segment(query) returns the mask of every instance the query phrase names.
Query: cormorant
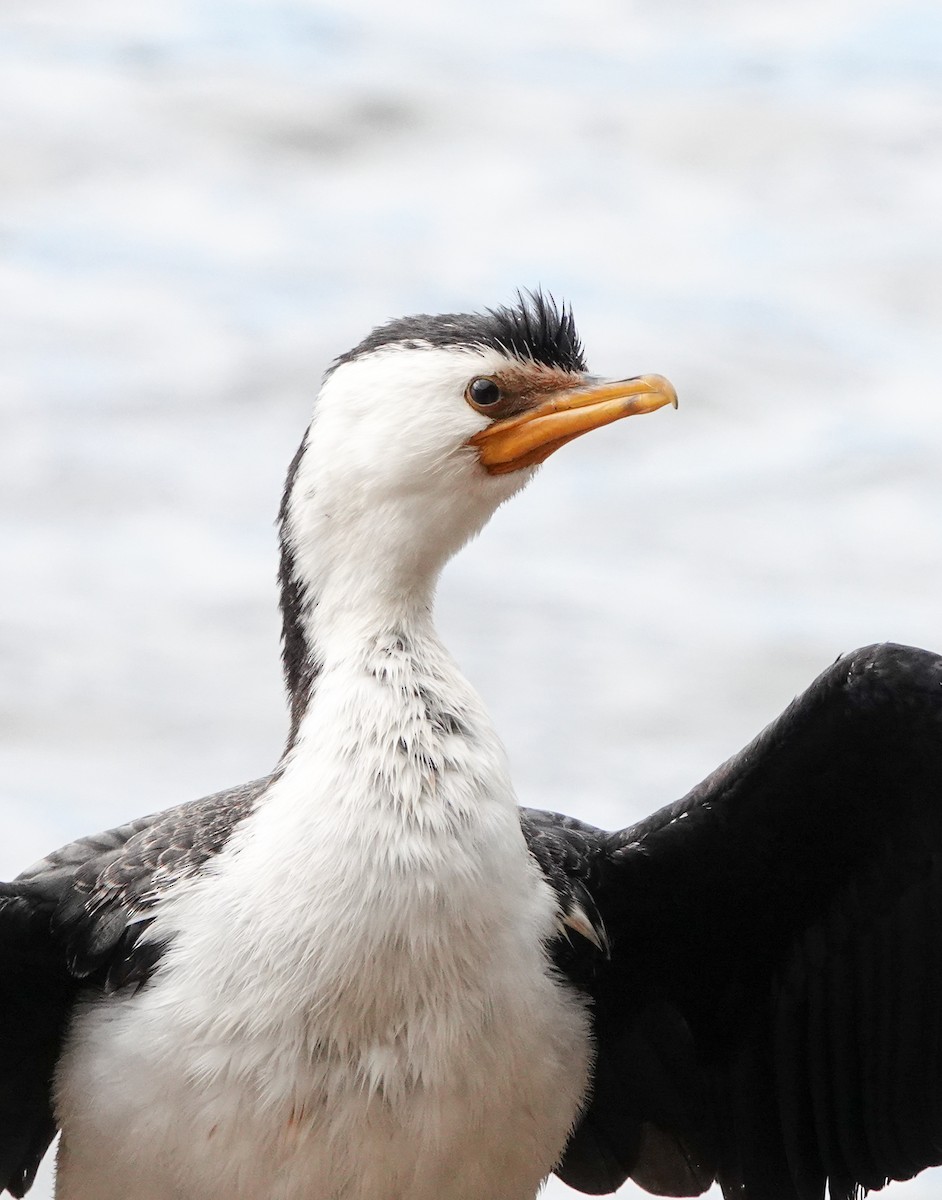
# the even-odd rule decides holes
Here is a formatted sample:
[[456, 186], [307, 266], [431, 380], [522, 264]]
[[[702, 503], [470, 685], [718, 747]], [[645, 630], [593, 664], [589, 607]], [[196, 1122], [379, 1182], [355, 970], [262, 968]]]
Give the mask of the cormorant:
[[58, 1200], [531, 1200], [550, 1171], [587, 1194], [611, 1193], [629, 1176], [657, 1195], [697, 1195], [717, 1179], [732, 1200], [846, 1200], [942, 1160], [942, 660], [922, 650], [876, 645], [839, 659], [756, 740], [678, 802], [628, 829], [608, 833], [556, 813], [518, 809], [500, 742], [481, 703], [435, 634], [431, 603], [440, 569], [558, 446], [594, 427], [676, 401], [671, 385], [656, 375], [606, 383], [589, 375], [570, 311], [538, 293], [482, 314], [408, 317], [378, 328], [330, 367], [288, 478], [280, 512], [283, 657], [292, 718], [286, 749], [270, 776], [66, 845], [0, 888], [0, 1188], [23, 1197], [59, 1127]]

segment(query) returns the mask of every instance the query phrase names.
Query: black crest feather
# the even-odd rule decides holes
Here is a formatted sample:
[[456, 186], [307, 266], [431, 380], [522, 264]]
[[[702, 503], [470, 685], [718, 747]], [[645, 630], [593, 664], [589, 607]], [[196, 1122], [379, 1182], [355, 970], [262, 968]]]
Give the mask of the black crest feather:
[[516, 305], [499, 307], [472, 314], [422, 314], [396, 319], [376, 328], [354, 348], [338, 358], [330, 369], [388, 346], [479, 347], [501, 350], [519, 359], [575, 372], [584, 372], [586, 368], [583, 350], [571, 310], [564, 304], [558, 305], [552, 296], [538, 289], [530, 292], [519, 291]]

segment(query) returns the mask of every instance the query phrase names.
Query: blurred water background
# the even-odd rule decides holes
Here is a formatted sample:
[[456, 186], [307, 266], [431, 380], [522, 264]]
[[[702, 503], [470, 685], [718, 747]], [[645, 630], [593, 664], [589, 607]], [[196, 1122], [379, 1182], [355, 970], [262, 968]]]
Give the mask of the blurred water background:
[[[713, 0], [456, 0], [433, 5], [424, 0], [5, 0], [0, 13], [0, 829], [3, 878], [66, 839], [266, 772], [286, 732], [278, 662], [274, 518], [286, 465], [303, 431], [322, 369], [377, 322], [405, 312], [463, 310], [511, 300], [515, 287], [541, 285], [573, 304], [595, 371], [616, 374], [661, 371], [676, 382], [682, 407], [596, 434], [565, 450], [448, 571], [438, 602], [445, 635], [504, 731], [522, 800], [620, 826], [679, 795], [753, 735], [841, 651], [886, 638], [942, 648], [942, 164], [942, 10], [911, 0]], [[892, 1200], [923, 1200], [942, 1191], [942, 1172], [890, 1189]], [[32, 1195], [51, 1195], [48, 1169]], [[573, 1195], [554, 1180], [547, 1197]]]

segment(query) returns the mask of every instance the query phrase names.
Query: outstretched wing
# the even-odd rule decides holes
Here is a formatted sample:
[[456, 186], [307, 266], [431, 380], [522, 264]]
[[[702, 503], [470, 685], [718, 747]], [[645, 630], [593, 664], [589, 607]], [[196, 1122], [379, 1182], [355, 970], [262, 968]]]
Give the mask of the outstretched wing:
[[858, 1192], [942, 1163], [942, 659], [924, 651], [880, 645], [840, 659], [751, 744], [682, 800], [631, 829], [610, 835], [579, 832], [576, 874], [594, 898], [611, 943], [611, 959], [597, 956], [591, 976], [579, 980], [592, 993], [598, 1050], [594, 1092], [557, 1172], [569, 1184], [593, 1195], [612, 1191], [629, 1176], [658, 1195], [697, 1195], [718, 1178], [727, 1196], [747, 1200], [822, 1200], [827, 1183], [832, 1200], [851, 1200]]
[[0, 1190], [19, 1198], [25, 1194], [56, 1131], [52, 1099], [53, 1074], [73, 1004], [82, 988], [95, 987], [107, 990], [147, 980], [162, 947], [139, 936], [150, 922], [152, 907], [178, 882], [190, 876], [225, 844], [233, 829], [250, 811], [270, 781], [264, 779], [147, 817], [103, 834], [76, 841], [41, 860], [10, 883], [0, 883]]

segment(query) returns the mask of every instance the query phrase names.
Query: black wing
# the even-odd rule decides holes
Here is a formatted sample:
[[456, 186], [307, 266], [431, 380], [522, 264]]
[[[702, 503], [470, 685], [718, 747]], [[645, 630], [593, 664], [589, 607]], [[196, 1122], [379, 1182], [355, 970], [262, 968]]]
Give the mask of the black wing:
[[83, 987], [111, 990], [129, 983], [143, 984], [159, 956], [161, 946], [139, 936], [151, 921], [150, 910], [173, 885], [192, 874], [225, 844], [233, 829], [251, 810], [271, 780], [264, 779], [147, 817], [106, 833], [74, 842], [40, 861], [11, 883], [0, 883], [0, 1190], [21, 1198], [25, 1194], [56, 1131], [51, 1092], [55, 1067], [73, 1004]]
[[851, 1200], [860, 1188], [877, 1188], [942, 1162], [942, 659], [925, 651], [882, 645], [839, 659], [755, 741], [682, 800], [629, 830], [609, 835], [582, 826], [570, 832], [545, 816], [542, 839], [569, 844], [568, 873], [593, 895], [611, 943], [611, 956], [572, 968], [565, 950], [558, 961], [592, 995], [598, 1050], [594, 1091], [557, 1172], [568, 1184], [593, 1195], [614, 1191], [628, 1176], [659, 1195], [697, 1195], [718, 1179], [726, 1196], [747, 1200], [822, 1200], [827, 1184], [832, 1200]]

